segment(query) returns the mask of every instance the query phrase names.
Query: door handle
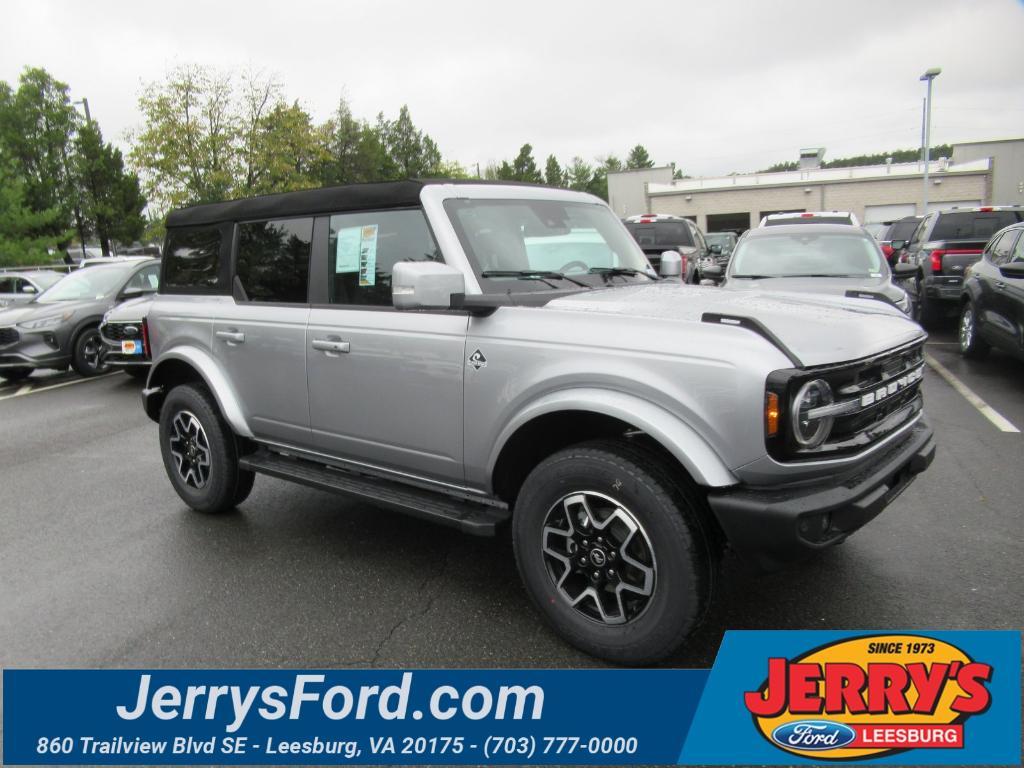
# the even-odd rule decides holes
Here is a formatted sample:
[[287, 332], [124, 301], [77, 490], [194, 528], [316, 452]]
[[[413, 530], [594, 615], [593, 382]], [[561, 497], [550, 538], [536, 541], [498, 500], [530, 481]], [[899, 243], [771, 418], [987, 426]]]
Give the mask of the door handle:
[[245, 337], [244, 333], [233, 330], [228, 331], [216, 331], [215, 336], [228, 342], [238, 344], [244, 343]]
[[313, 349], [330, 353], [350, 353], [350, 343], [343, 341], [337, 341], [326, 339], [314, 339], [311, 344]]

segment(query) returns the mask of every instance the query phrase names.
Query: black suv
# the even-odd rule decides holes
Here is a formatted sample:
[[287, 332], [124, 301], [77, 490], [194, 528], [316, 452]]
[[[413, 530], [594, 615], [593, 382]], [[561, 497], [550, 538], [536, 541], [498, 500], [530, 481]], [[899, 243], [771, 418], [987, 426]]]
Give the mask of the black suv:
[[981, 259], [966, 270], [962, 296], [959, 335], [960, 352], [967, 358], [981, 358], [994, 346], [1024, 361], [1024, 223], [1008, 227], [995, 234], [985, 248]]
[[1003, 228], [1024, 220], [1024, 208], [1017, 206], [957, 208], [933, 212], [926, 215], [916, 229], [909, 242], [904, 244], [897, 240], [892, 241], [893, 259], [902, 259], [904, 249], [908, 261], [918, 267], [916, 279], [909, 281], [909, 290], [914, 296], [918, 320], [923, 324], [929, 324], [955, 312], [959, 305], [965, 270], [981, 258], [982, 251], [991, 237]]

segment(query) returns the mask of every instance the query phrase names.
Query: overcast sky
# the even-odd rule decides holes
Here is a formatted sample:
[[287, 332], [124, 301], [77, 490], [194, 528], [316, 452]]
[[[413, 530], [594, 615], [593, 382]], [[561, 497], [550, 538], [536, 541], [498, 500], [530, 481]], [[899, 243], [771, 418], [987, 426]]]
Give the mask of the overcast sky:
[[796, 157], [801, 146], [825, 146], [829, 158], [919, 145], [924, 84], [917, 79], [927, 67], [943, 67], [935, 85], [932, 135], [935, 143], [1024, 136], [1024, 5], [1018, 0], [860, 0], [846, 3], [814, 1], [596, 2], [515, 0], [386, 2], [285, 0], [237, 2], [177, 0], [153, 2], [9, 0], [3, 4], [0, 31], [0, 79], [13, 84], [25, 65], [42, 66], [69, 85], [75, 99], [85, 96], [107, 137], [123, 143], [126, 130], [140, 125], [137, 98], [145, 82], [159, 80], [176, 65], [195, 62], [233, 71], [248, 67], [278, 75], [289, 99], [296, 99], [319, 120], [325, 119], [343, 93], [358, 117], [372, 118], [379, 110], [392, 117], [407, 103], [415, 123], [436, 139], [444, 155], [469, 167], [513, 157], [523, 142], [532, 142], [539, 165], [552, 152], [564, 163], [577, 154], [589, 160], [643, 143], [658, 164], [673, 162], [692, 176], [750, 171]]

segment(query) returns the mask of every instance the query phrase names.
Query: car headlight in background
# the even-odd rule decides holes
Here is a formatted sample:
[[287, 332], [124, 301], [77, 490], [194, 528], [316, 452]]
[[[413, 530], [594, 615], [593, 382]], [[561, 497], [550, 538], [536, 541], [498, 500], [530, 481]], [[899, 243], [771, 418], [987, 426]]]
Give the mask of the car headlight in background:
[[832, 404], [833, 400], [832, 390], [828, 383], [821, 379], [814, 379], [803, 384], [794, 397], [791, 417], [794, 440], [803, 448], [813, 448], [821, 445], [829, 435], [833, 424], [833, 416], [811, 416], [812, 410]]
[[65, 312], [64, 314], [51, 316], [34, 320], [18, 323], [18, 327], [27, 330], [38, 330], [55, 327], [68, 320], [73, 316], [73, 312]]

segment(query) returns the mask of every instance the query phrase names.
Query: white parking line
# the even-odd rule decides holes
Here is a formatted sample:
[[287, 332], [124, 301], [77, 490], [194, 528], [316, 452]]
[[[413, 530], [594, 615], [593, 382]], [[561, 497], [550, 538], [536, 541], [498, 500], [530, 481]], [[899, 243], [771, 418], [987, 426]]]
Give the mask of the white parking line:
[[925, 353], [925, 362], [933, 369], [999, 430], [1010, 433], [1020, 433], [1019, 429], [1011, 422], [990, 406], [979, 396], [949, 370], [930, 355]]
[[111, 373], [91, 378], [80, 378], [56, 384], [35, 388], [31, 384], [23, 386], [16, 392], [8, 395], [0, 396], [0, 401], [28, 395], [36, 393], [87, 382], [98, 381], [118, 374], [118, 372]]

